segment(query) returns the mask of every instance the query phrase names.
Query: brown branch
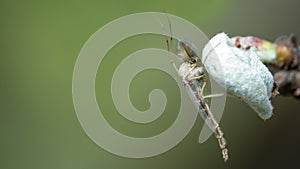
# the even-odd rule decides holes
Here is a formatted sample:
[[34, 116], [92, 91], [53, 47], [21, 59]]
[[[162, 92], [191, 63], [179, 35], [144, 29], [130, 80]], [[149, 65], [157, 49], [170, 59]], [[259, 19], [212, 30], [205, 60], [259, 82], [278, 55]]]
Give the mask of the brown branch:
[[276, 45], [276, 59], [274, 62], [266, 64], [267, 66], [274, 76], [274, 79], [278, 87], [280, 94], [285, 95], [292, 95], [298, 98], [300, 98], [300, 54], [296, 36], [292, 34], [293, 35], [287, 36], [282, 36], [276, 39], [275, 43]]

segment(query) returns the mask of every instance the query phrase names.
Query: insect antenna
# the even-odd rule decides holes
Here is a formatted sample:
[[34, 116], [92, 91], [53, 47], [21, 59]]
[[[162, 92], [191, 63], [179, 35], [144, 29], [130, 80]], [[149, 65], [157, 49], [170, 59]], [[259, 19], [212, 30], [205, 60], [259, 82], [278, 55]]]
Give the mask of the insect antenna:
[[[172, 26], [169, 18], [167, 14], [167, 18], [169, 27], [170, 39], [170, 43], [167, 42], [168, 45], [169, 43], [168, 47], [169, 45], [168, 49], [169, 53], [172, 48], [174, 46], [172, 44], [173, 40], [172, 31]], [[171, 58], [171, 62], [174, 62], [174, 59], [172, 55]]]
[[161, 27], [165, 32], [165, 36], [168, 53], [169, 57], [170, 57], [170, 61], [173, 66], [177, 72], [178, 74], [178, 69], [175, 64], [173, 55], [172, 54], [173, 39], [172, 32], [172, 26], [169, 18], [167, 14], [166, 15], [168, 22], [169, 28], [169, 32], [167, 31], [161, 22], [160, 21]]

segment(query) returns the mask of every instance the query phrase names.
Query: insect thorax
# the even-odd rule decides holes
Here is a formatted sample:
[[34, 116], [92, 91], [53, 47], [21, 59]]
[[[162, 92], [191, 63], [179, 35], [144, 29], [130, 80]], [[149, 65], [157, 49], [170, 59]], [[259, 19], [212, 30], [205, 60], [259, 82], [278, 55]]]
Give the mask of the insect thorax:
[[188, 62], [185, 62], [181, 64], [179, 68], [179, 74], [185, 82], [191, 85], [192, 90], [197, 91], [199, 91], [201, 88], [203, 81], [203, 79], [197, 79], [194, 77], [199, 77], [204, 74], [204, 72], [203, 67], [195, 67], [194, 64], [192, 64]]

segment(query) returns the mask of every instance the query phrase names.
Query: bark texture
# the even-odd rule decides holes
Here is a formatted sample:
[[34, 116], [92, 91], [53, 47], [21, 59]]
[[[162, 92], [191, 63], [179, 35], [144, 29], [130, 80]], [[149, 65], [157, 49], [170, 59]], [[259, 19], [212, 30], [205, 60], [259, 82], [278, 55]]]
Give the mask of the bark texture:
[[276, 39], [275, 43], [276, 45], [276, 59], [274, 62], [266, 64], [267, 66], [274, 76], [274, 79], [277, 85], [279, 91], [281, 95], [292, 95], [298, 98], [300, 98], [300, 54], [297, 40], [295, 35], [291, 34], [293, 35], [287, 36], [282, 36]]

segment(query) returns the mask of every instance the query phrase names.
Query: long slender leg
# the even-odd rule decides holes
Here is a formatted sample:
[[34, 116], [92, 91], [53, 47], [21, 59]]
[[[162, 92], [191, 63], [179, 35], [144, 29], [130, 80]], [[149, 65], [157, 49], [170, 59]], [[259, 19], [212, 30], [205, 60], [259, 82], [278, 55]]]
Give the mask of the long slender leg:
[[190, 78], [186, 79], [189, 81], [195, 80], [199, 80], [205, 77], [205, 75], [199, 75], [201, 76], [197, 76]]
[[204, 96], [203, 93], [207, 83], [205, 82], [207, 81], [205, 81], [199, 93], [199, 95], [203, 96], [204, 99], [215, 97], [220, 97], [226, 95], [223, 93], [212, 94]]
[[215, 94], [212, 94], [203, 96], [204, 99], [216, 97], [220, 97], [226, 95], [223, 93], [219, 93]]
[[206, 86], [206, 81], [204, 81], [204, 82], [199, 93], [199, 95], [203, 96], [203, 93]]

